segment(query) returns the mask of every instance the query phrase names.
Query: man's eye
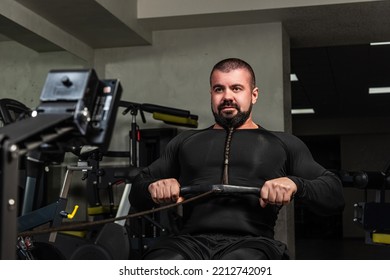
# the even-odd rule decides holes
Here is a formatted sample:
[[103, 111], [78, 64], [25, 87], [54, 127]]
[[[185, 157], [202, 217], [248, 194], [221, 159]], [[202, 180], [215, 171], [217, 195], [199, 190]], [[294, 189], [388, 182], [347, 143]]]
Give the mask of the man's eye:
[[241, 91], [241, 88], [239, 87], [234, 87], [233, 90], [235, 92]]
[[214, 88], [214, 91], [217, 92], [222, 92], [223, 91], [222, 88], [218, 87]]

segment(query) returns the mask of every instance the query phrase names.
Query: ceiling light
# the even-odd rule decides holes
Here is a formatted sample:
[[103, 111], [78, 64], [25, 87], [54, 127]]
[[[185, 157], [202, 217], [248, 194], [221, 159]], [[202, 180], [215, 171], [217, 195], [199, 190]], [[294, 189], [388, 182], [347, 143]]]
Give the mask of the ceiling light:
[[371, 46], [380, 45], [389, 45], [390, 43], [390, 42], [372, 42], [374, 43], [370, 43]]
[[304, 109], [293, 109], [291, 110], [291, 114], [314, 114], [315, 112], [313, 108], [306, 108]]
[[373, 88], [369, 88], [369, 94], [385, 94], [390, 93], [390, 87], [371, 87]]
[[290, 80], [291, 82], [296, 81], [298, 81], [298, 78], [296, 74], [290, 74]]

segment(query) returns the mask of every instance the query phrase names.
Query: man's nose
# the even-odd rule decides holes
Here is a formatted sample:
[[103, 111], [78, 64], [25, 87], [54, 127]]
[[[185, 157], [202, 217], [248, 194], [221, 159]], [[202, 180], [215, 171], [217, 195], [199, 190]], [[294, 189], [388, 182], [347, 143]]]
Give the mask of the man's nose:
[[229, 90], [231, 89], [226, 89], [228, 90], [225, 90], [223, 97], [224, 100], [233, 100], [234, 96], [233, 91]]

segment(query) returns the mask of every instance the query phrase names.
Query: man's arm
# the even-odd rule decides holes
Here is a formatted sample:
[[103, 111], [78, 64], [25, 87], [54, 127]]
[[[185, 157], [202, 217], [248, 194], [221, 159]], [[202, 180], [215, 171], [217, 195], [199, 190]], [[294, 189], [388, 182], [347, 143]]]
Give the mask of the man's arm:
[[344, 208], [345, 205], [342, 184], [339, 178], [333, 173], [327, 170], [316, 162], [313, 158], [308, 148], [301, 140], [291, 134], [290, 137], [286, 137], [282, 140], [286, 145], [289, 156], [289, 174], [288, 178], [294, 182], [297, 188], [294, 196], [296, 200], [306, 205], [314, 212], [321, 215], [330, 215], [341, 212]]
[[145, 168], [139, 173], [133, 181], [129, 197], [130, 204], [136, 209], [140, 211], [143, 210], [150, 209], [155, 206], [155, 205], [148, 190], [148, 186], [152, 183], [158, 179], [153, 178], [150, 173], [148, 168]]
[[132, 187], [129, 196], [129, 200], [132, 206], [139, 210], [149, 209], [161, 203], [172, 202], [176, 202], [179, 196], [180, 185], [178, 182], [180, 168], [179, 167], [178, 153], [179, 147], [184, 138], [186, 138], [189, 133], [181, 133], [169, 142], [163, 154], [155, 161], [150, 165], [142, 170], [136, 177], [132, 183]]

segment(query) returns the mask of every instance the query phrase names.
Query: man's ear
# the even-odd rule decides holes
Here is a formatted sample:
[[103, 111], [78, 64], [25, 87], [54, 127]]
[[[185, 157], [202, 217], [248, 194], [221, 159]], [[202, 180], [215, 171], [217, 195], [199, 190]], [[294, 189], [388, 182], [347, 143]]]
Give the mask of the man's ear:
[[252, 104], [255, 104], [257, 101], [259, 95], [259, 91], [258, 87], [255, 87], [252, 91]]

